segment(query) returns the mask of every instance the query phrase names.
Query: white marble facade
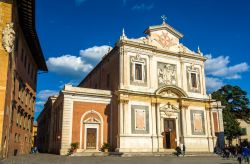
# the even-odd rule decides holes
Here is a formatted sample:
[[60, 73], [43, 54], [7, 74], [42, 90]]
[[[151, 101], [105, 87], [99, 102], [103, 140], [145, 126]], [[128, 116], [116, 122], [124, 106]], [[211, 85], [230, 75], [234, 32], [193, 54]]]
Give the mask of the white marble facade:
[[[218, 145], [217, 140], [216, 133], [223, 133], [222, 107], [219, 102], [214, 101], [206, 94], [204, 64], [206, 59], [199, 50], [196, 52], [192, 51], [179, 42], [183, 35], [163, 21], [163, 25], [151, 26], [144, 33], [148, 36], [135, 39], [129, 39], [124, 32], [117, 44], [120, 48], [120, 83], [119, 87], [120, 99], [118, 108], [119, 114], [119, 137], [117, 143], [117, 151], [124, 152], [163, 152], [169, 149], [173, 149], [181, 144], [185, 144], [187, 151], [198, 152], [212, 152], [215, 146]], [[212, 112], [218, 112], [217, 120], [218, 124], [214, 124]], [[216, 132], [214, 126], [218, 126]]]

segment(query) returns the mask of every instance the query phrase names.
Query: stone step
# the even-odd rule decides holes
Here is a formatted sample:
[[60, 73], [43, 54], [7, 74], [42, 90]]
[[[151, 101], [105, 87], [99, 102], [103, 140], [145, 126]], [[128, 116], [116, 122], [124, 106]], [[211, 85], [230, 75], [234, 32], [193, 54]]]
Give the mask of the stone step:
[[[73, 154], [72, 156], [97, 156], [95, 157], [102, 156], [112, 156], [125, 157], [129, 157], [146, 156], [174, 156], [172, 151], [164, 152], [153, 152], [155, 153], [149, 152], [143, 152], [129, 153], [111, 152], [92, 152], [86, 151], [84, 152], [78, 152]], [[216, 154], [203, 152], [188, 152], [184, 155], [187, 156], [217, 156]], [[182, 157], [182, 155], [179, 156]]]
[[109, 156], [109, 153], [101, 152], [78, 152], [71, 155], [72, 156], [97, 156], [95, 157], [100, 156]]

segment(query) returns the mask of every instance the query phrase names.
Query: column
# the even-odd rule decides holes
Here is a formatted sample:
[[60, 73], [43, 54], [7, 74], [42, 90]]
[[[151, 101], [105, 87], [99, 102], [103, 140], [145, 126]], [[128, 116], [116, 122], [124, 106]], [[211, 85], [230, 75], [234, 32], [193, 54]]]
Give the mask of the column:
[[182, 103], [184, 103], [183, 100], [180, 100], [181, 104], [180, 103], [181, 113], [180, 111], [181, 119], [181, 125], [182, 129], [181, 127], [182, 133], [182, 141], [184, 145], [185, 143], [185, 138], [187, 135], [187, 126], [186, 115], [186, 111], [188, 108], [188, 106], [184, 104]]
[[207, 132], [208, 146], [208, 150], [209, 152], [213, 152], [214, 146], [211, 134], [211, 121], [210, 112], [209, 108], [207, 108], [205, 109], [206, 113], [206, 117], [207, 127]]
[[153, 136], [157, 134], [156, 132], [157, 132], [156, 117], [157, 117], [156, 114], [157, 114], [156, 107], [157, 103], [152, 102], [151, 105], [151, 113], [152, 117], [151, 115], [152, 119], [151, 122], [152, 120], [152, 129], [151, 127], [152, 130], [151, 131]]
[[164, 148], [163, 147], [162, 141], [161, 128], [161, 116], [159, 107], [159, 103], [157, 103], [155, 104], [156, 108], [155, 106], [156, 112], [156, 126], [157, 130], [156, 128], [157, 138], [157, 146], [158, 150], [157, 150], [159, 153], [160, 149]]
[[202, 90], [202, 94], [205, 95], [206, 95], [206, 89], [205, 76], [204, 66], [202, 63], [201, 68], [201, 76], [202, 80], [201, 78], [202, 82], [201, 80], [202, 87], [201, 85]]
[[153, 81], [151, 76], [152, 76], [151, 64], [153, 64], [152, 61], [153, 55], [151, 54], [147, 56], [149, 56], [149, 57], [148, 72], [147, 70], [148, 73], [147, 78], [148, 76], [148, 80], [147, 80], [149, 84], [149, 87], [151, 90], [152, 86], [152, 81]]

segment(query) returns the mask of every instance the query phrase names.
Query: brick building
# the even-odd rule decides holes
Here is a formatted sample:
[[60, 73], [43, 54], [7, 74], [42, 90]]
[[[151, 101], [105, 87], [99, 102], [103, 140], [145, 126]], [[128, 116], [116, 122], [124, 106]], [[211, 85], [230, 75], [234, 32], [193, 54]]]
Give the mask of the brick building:
[[36, 96], [37, 74], [38, 71], [47, 71], [47, 67], [45, 61], [38, 38], [35, 27], [35, 0], [4, 0], [0, 2], [0, 30], [1, 34], [0, 41], [0, 71], [1, 73], [0, 80], [0, 151], [1, 157], [4, 157], [21, 154], [26, 154], [30, 152], [32, 141], [32, 128], [34, 117], [34, 112]]
[[[39, 116], [38, 123], [38, 129], [44, 125], [44, 122], [51, 122], [49, 126], [52, 130], [49, 135], [49, 150], [54, 153], [58, 153], [62, 155], [66, 155], [71, 143], [79, 142], [78, 152], [99, 151], [103, 144], [107, 142], [111, 145], [114, 151], [121, 152], [161, 152], [172, 151], [178, 146], [184, 144], [187, 152], [213, 152], [215, 146], [219, 146], [223, 147], [223, 121], [222, 112], [223, 106], [206, 93], [204, 63], [206, 59], [198, 48], [197, 52], [192, 51], [179, 42], [183, 35], [164, 21], [161, 25], [151, 26], [145, 31], [146, 37], [142, 37], [137, 39], [130, 39], [126, 36], [124, 31], [112, 50], [105, 55], [100, 62], [86, 77], [77, 87], [67, 85], [59, 94], [52, 106], [50, 104], [51, 116], [46, 119], [43, 113]], [[39, 143], [40, 149], [44, 148], [44, 142]], [[38, 137], [44, 133], [41, 129]]]

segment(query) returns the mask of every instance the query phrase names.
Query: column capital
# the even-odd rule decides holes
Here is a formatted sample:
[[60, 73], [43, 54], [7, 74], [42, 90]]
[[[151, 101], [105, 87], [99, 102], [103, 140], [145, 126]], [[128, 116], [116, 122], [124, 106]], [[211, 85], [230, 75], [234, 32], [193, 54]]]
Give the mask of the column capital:
[[119, 103], [128, 104], [129, 100], [127, 99], [119, 99], [118, 101]]

